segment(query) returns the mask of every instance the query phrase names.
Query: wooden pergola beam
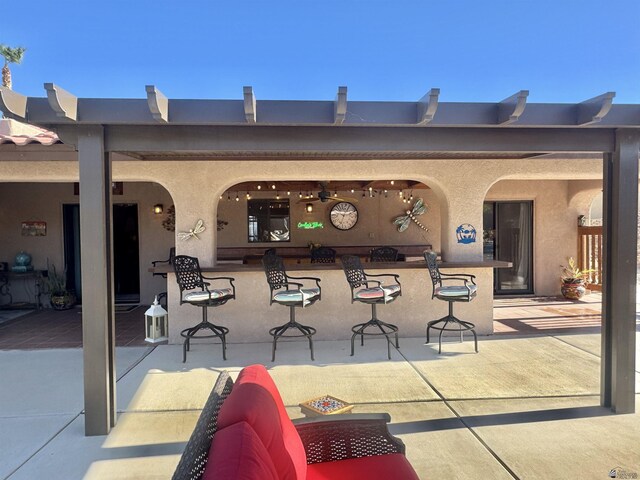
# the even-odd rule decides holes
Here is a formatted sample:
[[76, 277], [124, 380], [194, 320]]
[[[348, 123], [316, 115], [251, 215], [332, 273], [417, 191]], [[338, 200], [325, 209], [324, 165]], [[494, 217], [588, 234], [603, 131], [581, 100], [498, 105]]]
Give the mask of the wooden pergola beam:
[[428, 124], [433, 120], [437, 110], [440, 92], [440, 88], [433, 88], [417, 102], [417, 124], [423, 126]]
[[251, 124], [255, 124], [257, 119], [256, 102], [256, 98], [252, 86], [243, 86], [244, 106], [244, 112], [247, 123]]
[[[276, 126], [303, 126], [405, 127], [425, 126], [436, 127], [529, 128], [573, 128], [588, 125], [592, 128], [640, 128], [640, 105], [613, 105], [614, 92], [610, 92], [578, 104], [528, 103], [526, 89], [499, 103], [461, 102], [439, 102], [439, 89], [433, 89], [417, 102], [389, 102], [347, 101], [347, 87], [339, 87], [335, 101], [285, 101], [261, 100], [261, 117], [257, 116], [257, 101], [248, 86], [241, 100], [167, 100], [167, 107], [171, 112], [170, 125], [243, 125], [249, 124]], [[61, 119], [76, 121], [81, 124], [141, 126], [157, 124], [158, 120], [149, 114], [149, 99], [120, 99], [76, 98], [53, 84], [48, 84], [49, 98], [30, 97], [26, 99], [15, 92], [0, 90], [0, 106], [5, 114], [25, 119], [30, 123], [47, 127], [60, 123]]]
[[153, 118], [160, 123], [167, 123], [169, 119], [168, 98], [158, 89], [152, 85], [148, 85], [144, 88], [146, 89], [148, 106]]
[[0, 110], [9, 117], [21, 120], [25, 119], [27, 115], [27, 97], [17, 93], [6, 87], [0, 86]]
[[49, 104], [51, 108], [55, 113], [56, 117], [76, 122], [77, 116], [78, 98], [60, 87], [52, 83], [45, 83], [44, 87], [46, 91]]
[[497, 123], [504, 126], [517, 122], [520, 118], [525, 109], [527, 98], [529, 94], [529, 90], [522, 90], [502, 101], [498, 105], [498, 116]]
[[613, 99], [616, 95], [615, 92], [609, 92], [585, 101], [577, 105], [577, 125], [583, 126], [596, 124], [601, 122], [604, 117], [610, 112], [613, 105]]
[[337, 93], [336, 98], [334, 102], [334, 125], [342, 125], [345, 121], [347, 109], [347, 86], [340, 86]]

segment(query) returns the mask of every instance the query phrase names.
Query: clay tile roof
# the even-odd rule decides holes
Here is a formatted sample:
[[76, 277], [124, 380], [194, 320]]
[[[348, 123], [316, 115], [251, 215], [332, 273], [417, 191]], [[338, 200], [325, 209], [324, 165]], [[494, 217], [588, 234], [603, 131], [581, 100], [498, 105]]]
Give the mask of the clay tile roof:
[[31, 125], [19, 122], [12, 119], [0, 119], [0, 144], [14, 144], [20, 146], [31, 144], [51, 145], [55, 144], [62, 143], [56, 134], [41, 128]]

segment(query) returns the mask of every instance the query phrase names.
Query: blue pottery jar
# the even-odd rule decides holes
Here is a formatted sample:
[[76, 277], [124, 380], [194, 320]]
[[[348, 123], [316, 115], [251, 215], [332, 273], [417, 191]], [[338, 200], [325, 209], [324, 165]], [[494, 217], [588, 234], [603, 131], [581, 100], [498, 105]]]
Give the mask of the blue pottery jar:
[[16, 266], [22, 266], [26, 267], [30, 265], [32, 260], [32, 259], [31, 255], [25, 252], [21, 252], [16, 255], [14, 260]]

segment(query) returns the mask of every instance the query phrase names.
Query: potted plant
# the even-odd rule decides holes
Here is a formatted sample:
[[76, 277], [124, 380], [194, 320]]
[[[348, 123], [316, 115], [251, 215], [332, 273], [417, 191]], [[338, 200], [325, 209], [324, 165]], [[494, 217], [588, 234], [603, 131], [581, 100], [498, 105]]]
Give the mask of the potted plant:
[[76, 302], [76, 298], [75, 293], [71, 290], [67, 289], [65, 274], [58, 274], [55, 265], [53, 264], [48, 270], [48, 274], [46, 278], [46, 282], [50, 299], [50, 304], [54, 310], [65, 310], [74, 306]]
[[586, 293], [586, 278], [588, 274], [595, 271], [591, 269], [583, 270], [579, 269], [575, 260], [573, 257], [568, 257], [568, 265], [562, 266], [561, 277], [561, 293], [565, 298], [574, 300], [581, 299]]

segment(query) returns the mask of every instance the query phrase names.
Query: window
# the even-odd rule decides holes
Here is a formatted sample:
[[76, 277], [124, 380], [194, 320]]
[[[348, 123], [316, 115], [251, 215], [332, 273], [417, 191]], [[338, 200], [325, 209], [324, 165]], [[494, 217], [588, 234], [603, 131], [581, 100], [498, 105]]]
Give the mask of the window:
[[289, 200], [254, 199], [248, 201], [248, 232], [249, 242], [288, 242], [290, 239], [290, 232], [289, 228], [290, 220]]

